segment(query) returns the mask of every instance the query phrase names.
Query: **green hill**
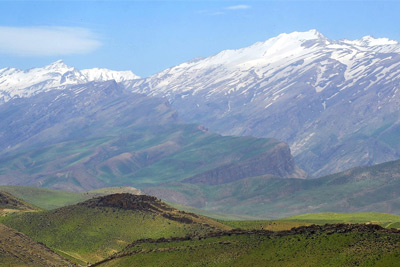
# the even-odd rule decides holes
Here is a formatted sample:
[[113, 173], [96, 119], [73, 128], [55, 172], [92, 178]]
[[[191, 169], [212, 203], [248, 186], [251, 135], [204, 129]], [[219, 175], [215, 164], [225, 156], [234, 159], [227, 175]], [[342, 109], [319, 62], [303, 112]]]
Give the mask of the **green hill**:
[[400, 160], [367, 167], [360, 167], [343, 172], [315, 179], [279, 179], [268, 176], [253, 177], [219, 185], [210, 185], [187, 183], [182, 182], [165, 184], [161, 186], [148, 187], [143, 189], [145, 193], [157, 196], [168, 201], [179, 200], [180, 203], [213, 212], [261, 217], [267, 219], [277, 219], [307, 213], [336, 212], [379, 212], [395, 214], [400, 214]]
[[18, 198], [23, 200], [35, 206], [39, 207], [43, 209], [52, 209], [68, 205], [77, 203], [86, 200], [91, 197], [84, 194], [80, 193], [49, 189], [45, 188], [22, 186], [0, 186], [0, 190], [7, 192]]
[[295, 228], [290, 231], [277, 232], [263, 231], [235, 231], [213, 235], [199, 239], [188, 238], [164, 240], [146, 240], [132, 243], [122, 251], [94, 266], [213, 266], [327, 266], [331, 267], [338, 266], [400, 266], [400, 232], [387, 230], [375, 225], [337, 225], [317, 226]]
[[276, 231], [289, 230], [294, 227], [307, 226], [314, 224], [318, 225], [343, 223], [348, 224], [372, 224], [379, 225], [385, 228], [400, 228], [400, 216], [391, 214], [379, 213], [315, 213], [311, 214], [303, 214], [291, 217], [284, 218], [277, 220], [218, 220], [222, 223], [233, 228], [237, 228], [249, 230], [267, 230]]
[[191, 235], [203, 235], [210, 232], [231, 229], [229, 227], [205, 217], [176, 210], [153, 197], [127, 194], [115, 194], [96, 198], [78, 204], [49, 211], [11, 216], [6, 217], [3, 221], [4, 224], [21, 232], [46, 245], [62, 255], [80, 263], [96, 262], [120, 250], [129, 243], [142, 238], [154, 238]]
[[280, 221], [289, 221], [303, 223], [303, 222], [313, 224], [323, 224], [330, 223], [328, 224], [341, 223], [346, 223], [350, 224], [353, 223], [357, 223], [376, 224], [386, 228], [400, 228], [400, 216], [391, 214], [379, 213], [366, 212], [364, 213], [326, 213], [304, 214], [295, 216], [281, 219]]
[[0, 190], [7, 192], [35, 206], [46, 210], [58, 208], [69, 205], [75, 204], [89, 199], [94, 197], [103, 196], [109, 194], [118, 193], [122, 193], [141, 194], [140, 190], [132, 187], [113, 187], [105, 188], [84, 192], [71, 192], [67, 191], [50, 189], [38, 187], [18, 186], [0, 186]]

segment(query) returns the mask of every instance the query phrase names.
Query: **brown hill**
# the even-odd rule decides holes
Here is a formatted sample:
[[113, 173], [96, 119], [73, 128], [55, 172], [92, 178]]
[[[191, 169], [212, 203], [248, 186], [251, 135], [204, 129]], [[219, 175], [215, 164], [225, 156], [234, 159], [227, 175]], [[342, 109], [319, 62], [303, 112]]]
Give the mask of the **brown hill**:
[[0, 191], [0, 216], [2, 216], [9, 213], [19, 212], [34, 211], [38, 209], [25, 202], [4, 191]]
[[74, 266], [74, 265], [51, 250], [43, 244], [35, 241], [29, 237], [15, 230], [4, 225], [0, 224], [0, 266]]

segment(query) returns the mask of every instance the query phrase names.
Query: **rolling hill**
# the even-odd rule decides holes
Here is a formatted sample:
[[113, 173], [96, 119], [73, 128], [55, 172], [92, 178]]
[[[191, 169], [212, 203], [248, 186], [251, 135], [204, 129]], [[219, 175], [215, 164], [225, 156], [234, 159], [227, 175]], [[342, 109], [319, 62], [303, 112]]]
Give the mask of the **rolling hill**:
[[[214, 266], [265, 266], [266, 261], [270, 265], [289, 266], [303, 264], [310, 266], [335, 266], [362, 265], [395, 266], [400, 255], [400, 230], [390, 229], [400, 227], [400, 216], [379, 213], [328, 213], [306, 214], [273, 221], [216, 221], [199, 215], [178, 210], [151, 196], [122, 193], [95, 197], [77, 204], [48, 211], [8, 215], [0, 220], [6, 225], [0, 225], [0, 232], [4, 230], [4, 239], [0, 244], [3, 253], [0, 257], [0, 263], [12, 265], [25, 264], [31, 266], [49, 265], [60, 266], [71, 265], [65, 258], [76, 264], [99, 266], [130, 266], [135, 265], [146, 266], [161, 265], [165, 266], [180, 265], [212, 264]], [[121, 190], [121, 188], [111, 188], [88, 193], [73, 193], [87, 196]], [[37, 188], [37, 192], [49, 190], [54, 195], [59, 191]], [[21, 187], [19, 192], [29, 192], [26, 187]], [[18, 188], [14, 187], [14, 191], [18, 192]], [[385, 229], [375, 224], [383, 225]]]
[[2, 220], [4, 224], [17, 230], [44, 244], [63, 256], [77, 263], [96, 262], [101, 260], [120, 250], [133, 241], [144, 238], [164, 238], [189, 235], [203, 235], [212, 232], [231, 229], [230, 227], [202, 216], [177, 210], [153, 197], [143, 195], [121, 194], [112, 194], [91, 199], [74, 205], [43, 212], [27, 213], [19, 215], [8, 216]]
[[48, 210], [62, 207], [78, 203], [89, 199], [95, 197], [118, 193], [142, 194], [140, 190], [132, 187], [112, 187], [83, 192], [73, 192], [43, 188], [38, 187], [18, 186], [0, 186], [0, 190], [4, 191], [35, 206], [45, 210]]
[[142, 190], [147, 194], [154, 195], [169, 201], [175, 201], [185, 205], [192, 206], [212, 212], [253, 216], [264, 218], [275, 219], [307, 213], [330, 212], [380, 212], [396, 214], [400, 214], [400, 160], [371, 166], [354, 168], [343, 172], [314, 179], [303, 180], [299, 179], [279, 179], [268, 176], [248, 178], [218, 185], [206, 185], [189, 181], [185, 182], [165, 184], [161, 187], [149, 187]]
[[398, 258], [400, 254], [400, 232], [395, 230], [387, 230], [375, 225], [338, 225], [313, 226], [294, 228], [289, 231], [274, 232], [262, 230], [256, 231], [234, 230], [230, 232], [209, 235], [200, 239], [193, 239], [189, 237], [177, 239], [141, 240], [128, 245], [124, 250], [93, 266], [196, 266], [201, 265], [224, 266], [348, 266], [399, 266]]

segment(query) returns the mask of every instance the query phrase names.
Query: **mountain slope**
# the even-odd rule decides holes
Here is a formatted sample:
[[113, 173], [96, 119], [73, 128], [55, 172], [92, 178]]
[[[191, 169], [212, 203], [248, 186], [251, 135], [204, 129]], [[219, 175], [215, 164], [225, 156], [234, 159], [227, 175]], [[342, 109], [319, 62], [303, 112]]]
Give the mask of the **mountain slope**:
[[20, 186], [0, 186], [0, 190], [6, 192], [11, 195], [23, 200], [31, 205], [38, 207], [41, 209], [46, 210], [54, 209], [78, 203], [89, 199], [95, 197], [118, 193], [128, 193], [138, 195], [142, 194], [138, 189], [131, 187], [116, 187], [104, 188], [91, 191], [81, 192], [72, 192], [68, 191], [56, 190], [45, 188], [36, 187]]
[[54, 90], [26, 98], [15, 99], [0, 105], [0, 182], [4, 185], [29, 185], [76, 191], [85, 191], [102, 187], [119, 186], [133, 186], [137, 188], [174, 181], [178, 181], [216, 169], [224, 175], [218, 179], [232, 179], [230, 169], [235, 168], [240, 170], [233, 179], [243, 179], [256, 171], [257, 175], [272, 174], [283, 178], [292, 177], [305, 178], [307, 175], [295, 165], [287, 145], [274, 139], [224, 136], [208, 132], [204, 127], [184, 123], [178, 118], [176, 113], [165, 100], [133, 93], [123, 88], [114, 81], [80, 84], [63, 90]]
[[75, 68], [67, 66], [61, 59], [55, 62], [42, 68], [35, 68], [24, 71], [19, 69], [9, 68], [0, 69], [0, 104], [8, 101], [13, 98], [23, 97], [27, 97], [56, 88], [63, 89], [71, 85], [82, 84], [93, 81], [103, 81], [114, 80], [117, 82], [121, 82], [127, 80], [139, 79], [140, 77], [135, 75], [130, 71], [115, 71], [97, 68], [91, 69], [79, 70]]
[[6, 192], [0, 191], [0, 210], [3, 209], [8, 209], [27, 210], [35, 210], [35, 208], [29, 204], [23, 201], [18, 199], [12, 195]]
[[44, 245], [37, 242], [32, 239], [31, 238], [4, 225], [0, 224], [0, 266], [39, 266], [37, 267], [45, 266], [72, 266], [71, 262], [68, 261], [52, 251]]
[[143, 191], [147, 194], [154, 195], [168, 201], [174, 201], [186, 205], [204, 209], [213, 212], [219, 212], [229, 214], [237, 214], [274, 219], [307, 213], [328, 212], [381, 212], [395, 214], [400, 214], [400, 160], [367, 167], [361, 167], [315, 179], [277, 179], [269, 176], [248, 178], [233, 182], [219, 185], [211, 185], [197, 184], [190, 181], [165, 184], [161, 187], [157, 186], [145, 188]]
[[400, 46], [397, 42], [382, 38], [365, 37], [359, 40], [331, 40], [314, 30], [306, 32], [296, 32], [281, 35], [245, 48], [234, 50], [226, 50], [213, 56], [184, 63], [141, 80], [123, 82], [125, 86], [136, 92], [166, 97], [184, 120], [205, 125], [212, 130], [223, 134], [246, 135], [261, 137], [275, 137], [288, 143], [292, 150], [296, 160], [301, 167], [316, 176], [340, 171], [357, 166], [374, 164], [396, 159], [400, 156], [400, 144], [396, 138], [400, 128], [399, 106], [400, 100], [398, 89], [400, 82]]
[[338, 225], [313, 226], [294, 228], [292, 230], [275, 233], [268, 231], [254, 231], [234, 230], [230, 232], [210, 235], [199, 240], [186, 238], [171, 240], [147, 240], [132, 243], [121, 252], [93, 266], [140, 266], [144, 265], [153, 266], [195, 266], [200, 265], [223, 266], [365, 266], [399, 266], [398, 258], [400, 254], [400, 235], [399, 231], [383, 229], [376, 225]]
[[17, 198], [9, 193], [4, 191], [0, 191], [0, 217], [2, 216], [6, 216], [11, 214], [27, 212], [34, 212], [39, 210], [38, 208], [33, 206], [29, 203]]
[[129, 243], [142, 238], [155, 238], [191, 235], [201, 235], [211, 232], [225, 230], [231, 228], [208, 218], [177, 210], [150, 196], [125, 194], [113, 194], [92, 199], [78, 204], [44, 212], [19, 215], [6, 218], [3, 223], [28, 235], [34, 239], [43, 243], [57, 252], [81, 262], [96, 262], [120, 250]]

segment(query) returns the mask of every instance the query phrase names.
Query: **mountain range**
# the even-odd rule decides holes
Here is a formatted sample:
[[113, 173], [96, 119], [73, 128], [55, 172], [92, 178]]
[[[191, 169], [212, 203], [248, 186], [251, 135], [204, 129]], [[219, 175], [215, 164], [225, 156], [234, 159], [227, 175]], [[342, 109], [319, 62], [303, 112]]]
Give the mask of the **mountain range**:
[[205, 125], [211, 130], [222, 134], [237, 135], [249, 135], [259, 137], [273, 137], [288, 143], [298, 165], [316, 177], [362, 165], [369, 165], [399, 158], [400, 146], [398, 137], [399, 129], [399, 102], [400, 46], [398, 42], [383, 38], [364, 37], [358, 40], [332, 40], [315, 30], [305, 32], [295, 32], [278, 36], [242, 49], [226, 50], [212, 56], [183, 63], [143, 79], [124, 82], [125, 86], [133, 91], [153, 96], [161, 96], [167, 98], [184, 120]]
[[[110, 186], [133, 186], [168, 200], [219, 212], [276, 217], [310, 211], [372, 210], [399, 213], [390, 200], [380, 196], [398, 188], [396, 168], [380, 173], [379, 179], [371, 180], [369, 175], [346, 180], [343, 185], [329, 175], [318, 179], [302, 180], [290, 178], [311, 178], [304, 170], [316, 177], [361, 165], [370, 165], [399, 158], [400, 148], [399, 100], [398, 92], [400, 65], [400, 46], [397, 42], [382, 38], [364, 37], [358, 40], [331, 40], [315, 30], [280, 35], [243, 49], [223, 51], [213, 56], [187, 62], [146, 78], [140, 78], [131, 72], [118, 72], [102, 69], [78, 70], [58, 61], [45, 67], [24, 71], [8, 68], [0, 71], [0, 85], [3, 102], [0, 106], [0, 180], [2, 184], [29, 185], [76, 191], [82, 191]], [[364, 199], [364, 192], [376, 192], [376, 202], [352, 205], [353, 197]], [[349, 203], [345, 202], [343, 192], [348, 192]], [[287, 205], [285, 209], [280, 206], [284, 201]]]
[[102, 68], [98, 68], [79, 70], [73, 67], [67, 66], [61, 59], [51, 64], [42, 68], [33, 68], [25, 71], [14, 68], [6, 68], [0, 69], [0, 104], [8, 101], [14, 98], [28, 97], [53, 89], [64, 89], [71, 85], [83, 84], [94, 81], [103, 81], [114, 80], [117, 82], [121, 82], [127, 80], [137, 79], [141, 78], [130, 71], [114, 71]]
[[4, 185], [29, 185], [76, 191], [81, 191], [112, 186], [133, 186], [138, 188], [198, 177], [214, 182], [223, 183], [257, 175], [270, 175], [283, 178], [304, 178], [308, 175], [296, 166], [287, 144], [270, 138], [222, 136], [208, 131], [205, 127], [181, 121], [176, 112], [164, 99], [142, 95], [129, 91], [114, 81], [107, 81], [74, 85], [62, 90], [57, 89], [39, 93], [28, 98], [16, 98], [0, 105], [0, 183]]
[[400, 188], [400, 160], [387, 161], [398, 158], [400, 150], [399, 96], [400, 46], [396, 41], [368, 36], [355, 40], [331, 40], [315, 30], [280, 35], [243, 49], [223, 51], [211, 57], [195, 59], [142, 79], [129, 71], [113, 71], [105, 69], [78, 70], [59, 61], [44, 67], [24, 71], [12, 68], [0, 69], [0, 266], [101, 266], [164, 265], [264, 266], [266, 262], [274, 266], [398, 266], [400, 254], [400, 215]]
[[398, 42], [387, 39], [367, 36], [357, 40], [332, 40], [315, 30], [304, 32], [286, 33], [242, 49], [225, 50], [213, 56], [189, 61], [142, 79], [131, 72], [119, 72], [101, 69], [78, 70], [59, 61], [42, 68], [36, 68], [25, 71], [9, 68], [0, 70], [0, 101], [6, 102], [13, 98], [27, 97], [56, 88], [62, 89], [72, 85], [112, 79], [133, 92], [166, 98], [184, 121], [204, 125], [211, 131], [226, 135], [236, 135], [274, 138], [288, 143], [298, 165], [315, 177], [362, 165], [370, 165], [396, 159], [400, 156], [400, 144], [397, 137], [399, 130], [399, 98], [400, 46]]

